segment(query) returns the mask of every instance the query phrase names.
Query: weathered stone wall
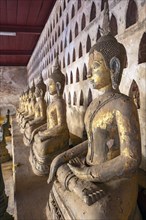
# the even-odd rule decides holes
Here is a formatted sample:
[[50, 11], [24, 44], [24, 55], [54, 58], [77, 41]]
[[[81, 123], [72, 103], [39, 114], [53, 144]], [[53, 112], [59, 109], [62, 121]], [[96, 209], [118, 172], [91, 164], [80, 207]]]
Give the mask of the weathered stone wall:
[[[58, 53], [62, 71], [66, 77], [66, 85], [64, 95], [67, 105], [67, 119], [70, 132], [80, 137], [82, 137], [84, 126], [83, 120], [86, 109], [91, 100], [97, 96], [98, 96], [98, 91], [93, 90], [86, 79], [86, 75], [88, 70], [88, 52], [90, 48], [96, 41], [100, 37], [99, 28], [102, 24], [103, 18], [103, 6], [104, 0], [57, 0], [50, 17], [47, 22], [32, 56], [27, 67], [28, 71], [28, 80], [31, 84], [32, 79], [37, 77], [39, 73], [42, 73], [45, 81], [47, 84], [47, 77], [51, 74], [56, 53]], [[146, 136], [145, 132], [146, 120], [146, 80], [146, 60], [139, 61], [140, 54], [141, 52], [139, 48], [142, 37], [145, 36], [146, 18], [145, 20], [146, 0], [109, 0], [110, 18], [110, 24], [112, 32], [120, 42], [124, 44], [127, 52], [127, 67], [124, 71], [120, 88], [122, 92], [128, 95], [133, 80], [135, 80], [137, 87], [140, 105], [138, 110], [141, 128], [142, 148], [143, 159], [142, 166], [146, 170]], [[141, 48], [145, 51], [146, 47], [142, 44]], [[142, 43], [146, 44], [145, 37]]]
[[26, 67], [0, 67], [0, 110], [2, 115], [5, 115], [7, 111], [7, 109], [10, 109], [10, 113], [12, 114], [15, 113], [15, 109], [18, 104], [19, 97], [21, 93], [25, 88], [27, 84], [27, 71]]

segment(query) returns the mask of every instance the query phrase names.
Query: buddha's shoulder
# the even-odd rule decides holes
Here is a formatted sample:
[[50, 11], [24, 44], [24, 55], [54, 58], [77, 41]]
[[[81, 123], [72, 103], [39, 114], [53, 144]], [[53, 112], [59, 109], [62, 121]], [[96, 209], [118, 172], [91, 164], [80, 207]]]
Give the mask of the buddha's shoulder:
[[128, 96], [124, 94], [120, 93], [121, 94], [115, 94], [115, 99], [113, 99], [112, 106], [113, 104], [113, 108], [114, 108], [121, 111], [123, 110], [124, 112], [126, 111], [127, 113], [127, 109], [129, 111], [136, 110], [136, 107], [131, 97]]

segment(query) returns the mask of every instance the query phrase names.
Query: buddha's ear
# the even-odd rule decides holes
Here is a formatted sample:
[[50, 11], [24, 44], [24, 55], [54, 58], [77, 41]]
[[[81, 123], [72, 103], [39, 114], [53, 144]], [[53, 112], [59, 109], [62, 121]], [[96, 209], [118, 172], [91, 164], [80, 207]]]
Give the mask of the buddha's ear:
[[117, 89], [119, 85], [121, 78], [121, 66], [120, 61], [117, 57], [113, 57], [110, 61], [111, 78], [112, 82], [113, 89]]
[[56, 82], [56, 87], [57, 93], [60, 97], [61, 84], [60, 82]]

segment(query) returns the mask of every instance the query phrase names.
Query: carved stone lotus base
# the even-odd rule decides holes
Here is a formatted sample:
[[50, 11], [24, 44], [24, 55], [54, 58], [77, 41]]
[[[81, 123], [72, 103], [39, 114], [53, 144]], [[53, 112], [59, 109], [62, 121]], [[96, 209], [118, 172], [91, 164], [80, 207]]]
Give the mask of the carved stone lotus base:
[[[111, 220], [116, 219], [123, 220], [121, 219], [129, 220], [127, 219], [136, 220], [141, 220], [141, 217], [134, 200], [136, 188], [132, 183], [133, 182], [123, 178], [124, 188], [119, 180], [113, 181], [106, 184], [99, 184], [99, 187], [106, 189], [107, 193], [104, 197], [101, 198], [92, 205], [87, 205], [83, 200], [73, 193], [63, 187], [58, 181], [55, 180], [49, 195], [49, 200], [47, 204], [46, 210], [46, 214], [51, 212], [51, 220], [61, 220], [68, 219], [66, 220], [83, 219], [106, 219]], [[127, 187], [126, 189], [127, 184], [130, 184], [131, 188]], [[130, 190], [131, 198], [128, 194]], [[132, 205], [134, 209], [131, 210]], [[122, 195], [121, 193], [122, 190]], [[48, 217], [49, 220], [49, 216]]]
[[59, 149], [59, 150], [47, 155], [46, 155], [42, 158], [35, 154], [32, 147], [30, 149], [30, 155], [29, 160], [31, 164], [33, 172], [37, 175], [40, 176], [47, 175], [49, 174], [50, 166], [51, 163], [54, 158], [61, 153], [67, 150], [68, 149], [68, 145], [65, 145], [67, 146], [62, 149]]
[[32, 147], [30, 150], [30, 155], [29, 160], [31, 164], [33, 172], [37, 175], [40, 176], [47, 175], [49, 172], [49, 165], [44, 164], [39, 162], [36, 158], [33, 152]]

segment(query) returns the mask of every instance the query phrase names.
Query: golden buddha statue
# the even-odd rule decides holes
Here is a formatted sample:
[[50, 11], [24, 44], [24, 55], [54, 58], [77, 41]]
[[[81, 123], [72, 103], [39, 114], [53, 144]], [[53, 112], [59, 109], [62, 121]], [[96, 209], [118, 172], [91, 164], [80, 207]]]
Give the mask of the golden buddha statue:
[[34, 140], [33, 147], [32, 145], [30, 156], [30, 162], [31, 162], [34, 173], [38, 175], [45, 175], [49, 173], [49, 166], [51, 162], [54, 157], [68, 148], [69, 140], [69, 131], [67, 126], [66, 117], [66, 105], [64, 100], [62, 97], [63, 92], [65, 83], [65, 77], [60, 70], [60, 67], [58, 63], [58, 59], [57, 57], [56, 61], [52, 75], [50, 77], [48, 85], [48, 91], [51, 99], [49, 104], [47, 108], [47, 126], [46, 130], [42, 131], [40, 131], [35, 135]]
[[35, 109], [36, 98], [35, 97], [35, 85], [33, 80], [32, 86], [29, 90], [29, 94], [28, 95], [29, 99], [28, 104], [28, 114], [23, 117], [20, 125], [20, 129], [21, 133], [24, 133], [24, 130], [27, 122], [32, 120], [34, 119]]
[[30, 145], [33, 141], [34, 136], [42, 127], [41, 128], [39, 127], [46, 124], [46, 102], [44, 98], [46, 91], [46, 86], [44, 82], [41, 74], [40, 74], [38, 82], [36, 83], [35, 94], [36, 101], [34, 109], [34, 119], [30, 121], [27, 122], [25, 128], [23, 139], [24, 143], [26, 146], [30, 146]]
[[24, 106], [23, 110], [19, 113], [18, 120], [18, 124], [21, 124], [22, 120], [24, 116], [28, 115], [28, 111], [29, 99], [29, 88], [26, 88], [28, 89], [24, 92], [23, 101], [23, 106]]
[[25, 101], [24, 103], [25, 99], [25, 92], [24, 92], [20, 95], [19, 100], [19, 106], [17, 110], [16, 111], [16, 119], [18, 123], [19, 121], [19, 120], [21, 113], [25, 111]]
[[49, 197], [47, 208], [51, 210], [52, 219], [87, 219], [130, 220], [136, 220], [140, 219], [140, 214], [137, 205], [138, 184], [137, 183], [137, 172], [141, 159], [141, 148], [139, 122], [136, 108], [131, 98], [119, 92], [119, 86], [121, 79], [123, 69], [126, 63], [126, 52], [124, 46], [121, 44], [110, 34], [108, 26], [108, 9], [104, 8], [105, 15], [103, 24], [107, 27], [102, 29], [103, 35], [90, 50], [89, 55], [89, 70], [88, 77], [93, 87], [101, 92], [99, 96], [93, 100], [87, 109], [84, 120], [88, 138], [88, 140], [57, 156], [53, 161], [50, 167], [50, 175], [48, 180], [48, 184], [52, 183], [52, 188]]

